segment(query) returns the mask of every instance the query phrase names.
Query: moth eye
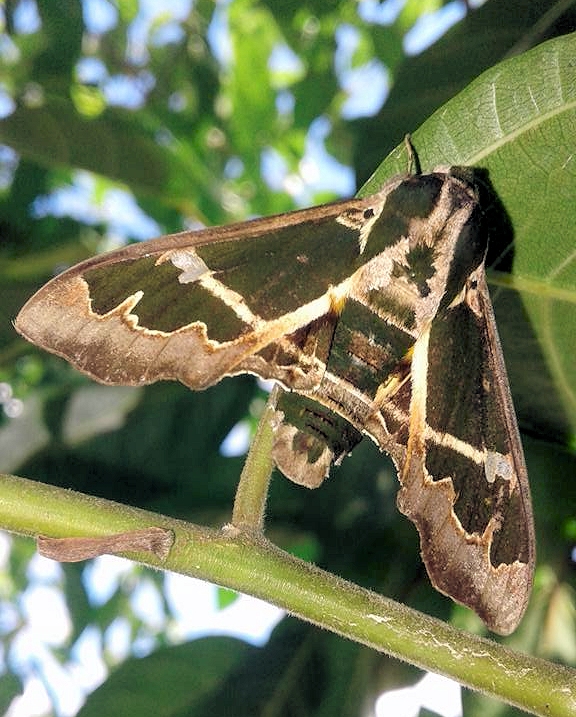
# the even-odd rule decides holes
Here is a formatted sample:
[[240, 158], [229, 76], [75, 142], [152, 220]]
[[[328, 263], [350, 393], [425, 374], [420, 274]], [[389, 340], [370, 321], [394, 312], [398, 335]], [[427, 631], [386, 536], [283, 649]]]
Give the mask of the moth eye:
[[374, 209], [373, 208], [369, 208], [365, 210], [363, 215], [366, 220], [367, 220], [374, 217], [375, 215]]

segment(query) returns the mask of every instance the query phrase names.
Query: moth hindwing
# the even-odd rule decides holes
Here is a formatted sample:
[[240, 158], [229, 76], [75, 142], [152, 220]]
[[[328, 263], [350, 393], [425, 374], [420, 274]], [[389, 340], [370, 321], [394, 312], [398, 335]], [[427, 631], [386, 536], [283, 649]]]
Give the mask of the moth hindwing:
[[444, 169], [426, 175], [396, 176], [371, 196], [229, 226], [166, 236], [85, 261], [53, 279], [30, 299], [16, 319], [16, 329], [31, 341], [63, 357], [98, 381], [111, 384], [146, 384], [162, 379], [176, 379], [193, 389], [202, 389], [227, 376], [247, 372], [278, 381], [287, 390], [278, 406], [274, 459], [290, 479], [313, 488], [366, 434], [394, 459], [401, 484], [397, 506], [418, 528], [424, 562], [434, 587], [475, 610], [491, 629], [506, 635], [518, 625], [530, 595], [534, 562], [534, 536], [527, 474], [484, 273], [486, 244], [477, 192], [460, 170]]

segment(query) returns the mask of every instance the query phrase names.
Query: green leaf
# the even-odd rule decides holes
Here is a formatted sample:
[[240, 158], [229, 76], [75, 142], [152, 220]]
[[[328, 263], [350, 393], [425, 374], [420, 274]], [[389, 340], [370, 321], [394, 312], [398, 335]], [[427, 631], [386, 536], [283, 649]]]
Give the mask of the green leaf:
[[218, 588], [217, 593], [217, 601], [218, 609], [222, 610], [235, 603], [238, 599], [239, 595], [236, 591], [225, 588]]
[[[509, 57], [520, 55], [544, 40], [574, 28], [576, 20], [576, 9], [573, 3], [554, 0], [517, 0], [513, 4], [506, 0], [489, 0], [483, 6], [468, 13], [466, 17], [429, 48], [416, 56], [406, 58], [394, 74], [392, 90], [381, 111], [374, 117], [357, 123], [356, 168], [362, 181], [374, 170], [378, 158], [384, 155], [400, 142], [407, 132], [412, 132], [434, 112], [465, 88], [484, 71]], [[468, 109], [461, 119], [466, 124], [475, 117]], [[519, 75], [516, 80], [523, 81], [523, 77]]]
[[173, 153], [160, 146], [150, 130], [144, 131], [142, 115], [136, 118], [121, 109], [108, 109], [105, 114], [95, 119], [88, 119], [79, 114], [73, 104], [65, 98], [47, 96], [40, 107], [19, 106], [12, 114], [0, 121], [0, 141], [16, 149], [21, 155], [46, 167], [70, 166], [95, 172], [127, 184], [137, 190], [154, 195], [161, 194], [183, 204], [189, 200], [189, 187], [196, 181], [202, 181], [205, 175], [198, 162], [190, 163], [181, 154]]
[[287, 619], [279, 624], [265, 647], [256, 648], [230, 638], [212, 637], [160, 650], [146, 658], [128, 660], [114, 672], [102, 686], [89, 696], [78, 717], [112, 714], [116, 717], [137, 714], [141, 717], [155, 717], [159, 714], [172, 717], [204, 717], [211, 714], [247, 717], [264, 714], [277, 717], [299, 714], [321, 717], [355, 717], [365, 699], [366, 689], [376, 689], [377, 668], [383, 658], [370, 650], [295, 620]]
[[13, 699], [23, 693], [23, 686], [21, 681], [17, 676], [10, 672], [6, 672], [0, 676], [0, 713], [5, 714]]
[[231, 96], [234, 112], [231, 118], [231, 128], [243, 162], [252, 160], [256, 163], [250, 168], [258, 171], [260, 164], [259, 152], [261, 146], [257, 135], [255, 140], [254, 131], [267, 133], [276, 120], [275, 93], [271, 87], [268, 65], [273, 48], [280, 38], [273, 17], [258, 3], [248, 0], [238, 0], [231, 4], [229, 18], [231, 34], [233, 39], [234, 70], [231, 77]]
[[[498, 272], [489, 275], [489, 282], [494, 288], [494, 304], [520, 421], [546, 435], [554, 435], [558, 441], [576, 432], [576, 365], [572, 359], [576, 352], [576, 264], [573, 260], [576, 219], [576, 164], [571, 140], [576, 122], [576, 73], [573, 59], [576, 52], [576, 33], [552, 40], [520, 56], [506, 61], [487, 71], [438, 111], [412, 135], [424, 171], [441, 164], [471, 165], [484, 170], [507, 214], [514, 236], [513, 254], [502, 236], [493, 236], [492, 241], [512, 264], [512, 276]], [[400, 151], [389, 156], [362, 190], [364, 194], [374, 191], [388, 175], [407, 170], [406, 152]], [[515, 298], [506, 295], [509, 288], [518, 293], [523, 307], [511, 306]], [[520, 383], [519, 374], [539, 384], [540, 390]], [[522, 344], [514, 346], [509, 337], [524, 331]], [[550, 426], [540, 419], [542, 414], [553, 421]], [[553, 410], [542, 409], [542, 402], [553, 405]], [[534, 373], [525, 371], [527, 366], [534, 366]]]
[[161, 649], [142, 659], [129, 659], [116, 669], [103, 685], [91, 694], [76, 717], [100, 717], [107, 714], [116, 717], [159, 717], [174, 717], [197, 714], [197, 707], [217, 689], [240, 664], [246, 653], [255, 649], [238, 640], [222, 637], [214, 637], [201, 639], [175, 647]]

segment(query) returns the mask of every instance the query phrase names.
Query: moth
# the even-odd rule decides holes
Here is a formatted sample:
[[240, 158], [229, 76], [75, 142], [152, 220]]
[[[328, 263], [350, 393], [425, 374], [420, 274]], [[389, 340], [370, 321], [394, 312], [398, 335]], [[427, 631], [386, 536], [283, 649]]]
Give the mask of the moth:
[[320, 485], [329, 472], [366, 435], [394, 460], [400, 481], [398, 508], [414, 523], [420, 535], [421, 553], [432, 583], [440, 591], [476, 611], [491, 630], [505, 635], [515, 629], [525, 610], [531, 589], [535, 555], [530, 493], [521, 444], [485, 276], [486, 235], [478, 192], [468, 169], [452, 167], [394, 177], [371, 196], [205, 230], [168, 235], [92, 258], [58, 275], [36, 293], [19, 313], [14, 326], [25, 338], [62, 357], [91, 377], [106, 384], [142, 385], [165, 379], [178, 380], [192, 389], [204, 389], [226, 376], [248, 373], [276, 381], [286, 390], [277, 406], [273, 458], [287, 478], [311, 488]]

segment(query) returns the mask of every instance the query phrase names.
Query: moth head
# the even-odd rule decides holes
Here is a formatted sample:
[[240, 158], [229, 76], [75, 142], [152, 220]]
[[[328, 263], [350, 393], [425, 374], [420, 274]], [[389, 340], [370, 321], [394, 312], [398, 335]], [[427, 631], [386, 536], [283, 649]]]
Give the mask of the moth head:
[[475, 203], [471, 205], [471, 212], [460, 228], [454, 244], [450, 262], [444, 295], [440, 304], [439, 309], [441, 310], [449, 306], [462, 291], [470, 275], [484, 262], [487, 249], [487, 234], [483, 227], [483, 213], [479, 204]]

